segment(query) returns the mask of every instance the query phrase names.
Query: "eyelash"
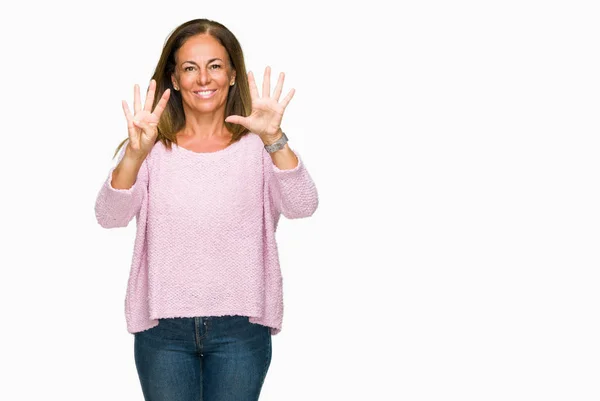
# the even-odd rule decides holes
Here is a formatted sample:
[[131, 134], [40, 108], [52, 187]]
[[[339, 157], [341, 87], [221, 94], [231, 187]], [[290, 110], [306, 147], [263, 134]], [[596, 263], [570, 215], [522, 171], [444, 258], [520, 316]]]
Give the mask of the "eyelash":
[[[189, 72], [188, 68], [190, 68], [194, 69], [196, 67], [190, 66], [188, 66], [184, 68], [184, 71]], [[219, 65], [212, 65], [208, 68], [217, 67], [217, 69], [219, 69], [222, 67]]]

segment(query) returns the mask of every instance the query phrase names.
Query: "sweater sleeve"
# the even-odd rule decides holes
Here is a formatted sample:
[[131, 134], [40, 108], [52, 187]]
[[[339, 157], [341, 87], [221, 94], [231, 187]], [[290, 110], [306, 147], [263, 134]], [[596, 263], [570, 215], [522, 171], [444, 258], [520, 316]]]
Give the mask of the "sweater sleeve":
[[291, 219], [309, 217], [314, 213], [318, 206], [318, 193], [316, 187], [303, 162], [298, 152], [294, 150], [292, 150], [298, 159], [298, 164], [295, 168], [286, 170], [281, 170], [274, 164], [272, 159], [268, 152], [264, 149], [264, 168], [270, 201], [273, 206], [272, 210], [278, 214], [283, 214], [286, 218]]
[[97, 196], [95, 207], [95, 213], [98, 223], [105, 228], [126, 227], [133, 218], [139, 211], [141, 207], [143, 199], [147, 196], [148, 186], [148, 172], [147, 157], [143, 162], [138, 173], [136, 181], [130, 189], [116, 189], [111, 184], [113, 172], [124, 156], [126, 147], [126, 143], [122, 148], [119, 154], [117, 163], [109, 171], [107, 179], [104, 182]]

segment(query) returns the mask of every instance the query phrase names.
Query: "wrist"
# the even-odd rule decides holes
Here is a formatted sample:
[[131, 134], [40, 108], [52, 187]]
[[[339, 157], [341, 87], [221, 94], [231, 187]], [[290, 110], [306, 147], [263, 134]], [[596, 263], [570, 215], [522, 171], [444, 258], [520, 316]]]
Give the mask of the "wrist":
[[269, 146], [272, 145], [282, 138], [283, 134], [283, 132], [281, 128], [280, 128], [273, 134], [269, 135], [265, 135], [260, 139], [262, 139], [265, 146]]
[[147, 155], [145, 152], [141, 152], [132, 150], [128, 143], [127, 146], [123, 159], [124, 159], [132, 163], [135, 163], [140, 164], [146, 159]]
[[276, 140], [272, 142], [270, 141], [265, 142], [265, 150], [269, 153], [271, 154], [280, 150], [285, 147], [288, 141], [288, 139], [284, 132], [281, 132], [281, 136]]

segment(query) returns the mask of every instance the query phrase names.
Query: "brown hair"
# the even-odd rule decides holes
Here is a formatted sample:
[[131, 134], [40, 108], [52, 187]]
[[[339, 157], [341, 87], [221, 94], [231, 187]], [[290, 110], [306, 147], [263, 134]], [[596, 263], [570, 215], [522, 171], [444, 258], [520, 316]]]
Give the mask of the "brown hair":
[[[243, 53], [240, 43], [230, 30], [218, 22], [206, 19], [194, 19], [182, 24], [171, 33], [164, 44], [162, 52], [152, 77], [156, 82], [155, 98], [153, 104], [153, 110], [166, 89], [170, 88], [171, 95], [158, 124], [158, 135], [155, 143], [160, 140], [170, 150], [172, 142], [177, 143], [176, 135], [185, 125], [185, 117], [181, 95], [178, 91], [174, 91], [172, 84], [171, 77], [176, 65], [175, 54], [190, 37], [201, 34], [209, 34], [220, 42], [226, 50], [229, 57], [231, 66], [236, 72], [235, 85], [230, 86], [225, 111], [225, 117], [232, 115], [249, 116], [251, 111], [251, 98]], [[240, 125], [225, 122], [226, 127], [233, 134], [230, 144], [235, 142], [248, 133], [248, 129]], [[128, 139], [128, 137], [120, 143], [115, 152], [115, 157]]]

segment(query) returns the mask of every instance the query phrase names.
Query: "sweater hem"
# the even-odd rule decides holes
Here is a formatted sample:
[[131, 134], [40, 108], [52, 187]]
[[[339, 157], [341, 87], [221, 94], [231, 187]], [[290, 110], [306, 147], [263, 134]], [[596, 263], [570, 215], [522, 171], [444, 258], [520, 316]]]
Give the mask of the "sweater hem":
[[271, 335], [276, 335], [281, 331], [282, 327], [281, 322], [277, 322], [272, 319], [264, 318], [261, 316], [254, 313], [249, 313], [241, 311], [237, 312], [233, 311], [220, 311], [218, 312], [163, 312], [158, 314], [154, 314], [145, 322], [128, 323], [128, 332], [133, 334], [147, 330], [157, 326], [159, 323], [159, 319], [173, 318], [186, 317], [186, 318], [204, 316], [215, 316], [219, 317], [224, 316], [248, 316], [250, 323], [259, 324], [269, 327]]

